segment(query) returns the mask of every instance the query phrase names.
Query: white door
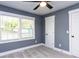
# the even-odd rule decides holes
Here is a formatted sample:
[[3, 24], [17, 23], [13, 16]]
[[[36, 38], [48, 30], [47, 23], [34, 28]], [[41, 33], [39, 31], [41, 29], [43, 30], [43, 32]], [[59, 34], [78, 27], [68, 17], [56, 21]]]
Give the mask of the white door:
[[70, 12], [69, 17], [70, 22], [69, 23], [70, 27], [69, 25], [70, 33], [70, 50], [72, 54], [79, 57], [79, 9], [78, 11]]
[[55, 16], [49, 16], [51, 17], [46, 17], [45, 20], [45, 45], [50, 48], [53, 48], [54, 46], [54, 28], [55, 24], [54, 26], [55, 22]]

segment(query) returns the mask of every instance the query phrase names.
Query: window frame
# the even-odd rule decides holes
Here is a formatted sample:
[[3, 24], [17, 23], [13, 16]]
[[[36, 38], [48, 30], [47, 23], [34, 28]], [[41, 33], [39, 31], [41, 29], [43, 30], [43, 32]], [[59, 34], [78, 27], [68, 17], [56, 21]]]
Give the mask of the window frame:
[[[26, 40], [31, 40], [35, 39], [35, 21], [35, 17], [28, 16], [22, 15], [17, 14], [8, 12], [2, 11], [0, 11], [0, 15], [2, 15], [14, 17], [18, 17], [19, 19], [20, 24], [19, 35], [19, 39], [6, 40], [1, 40], [1, 29], [0, 30], [0, 44], [11, 42], [21, 41]], [[31, 38], [22, 38], [21, 35], [21, 27], [22, 29], [21, 24], [21, 19], [23, 19], [23, 18], [27, 19], [32, 20], [34, 21], [33, 33], [33, 37]], [[0, 23], [0, 28], [1, 28], [1, 24]], [[0, 19], [0, 21], [1, 21], [1, 20]]]

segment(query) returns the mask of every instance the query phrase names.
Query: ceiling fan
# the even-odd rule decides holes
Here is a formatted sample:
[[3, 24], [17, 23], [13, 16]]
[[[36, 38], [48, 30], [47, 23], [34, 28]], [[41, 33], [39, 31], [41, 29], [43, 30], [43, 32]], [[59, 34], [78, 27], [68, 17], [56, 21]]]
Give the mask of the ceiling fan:
[[[32, 10], [36, 10], [40, 7], [45, 7], [45, 6], [49, 8], [50, 9], [52, 9], [54, 7], [52, 6], [47, 2], [52, 2], [50, 1], [29, 1], [30, 2], [39, 2], [39, 4]], [[25, 2], [26, 2], [26, 1], [25, 0]], [[28, 2], [28, 1], [27, 1], [27, 2]]]

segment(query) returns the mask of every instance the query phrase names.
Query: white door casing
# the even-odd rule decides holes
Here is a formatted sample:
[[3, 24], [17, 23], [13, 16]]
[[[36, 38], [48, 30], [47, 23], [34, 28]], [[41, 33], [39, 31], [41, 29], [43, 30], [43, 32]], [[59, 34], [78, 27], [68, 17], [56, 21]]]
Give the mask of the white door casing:
[[77, 9], [75, 10], [69, 11], [69, 40], [70, 46], [69, 46], [71, 54], [76, 56], [79, 57], [79, 9]]
[[46, 17], [45, 20], [45, 45], [50, 48], [53, 48], [54, 46], [54, 42], [55, 36], [54, 38], [55, 32], [54, 34], [55, 30], [55, 16], [49, 16], [51, 17]]

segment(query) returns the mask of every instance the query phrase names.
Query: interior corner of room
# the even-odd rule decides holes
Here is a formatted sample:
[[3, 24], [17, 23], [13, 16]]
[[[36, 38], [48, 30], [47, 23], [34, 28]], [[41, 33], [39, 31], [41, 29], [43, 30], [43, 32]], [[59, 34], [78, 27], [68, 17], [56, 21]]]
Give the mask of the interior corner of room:
[[[35, 58], [41, 58], [45, 57], [45, 58], [49, 57], [56, 58], [56, 57], [61, 58], [72, 58], [79, 57], [79, 32], [78, 34], [79, 28], [79, 1], [42, 1], [44, 2], [38, 1], [0, 1], [0, 57], [6, 58], [7, 57], [17, 58], [18, 57], [23, 57], [30, 58], [28, 57]], [[27, 8], [25, 7], [28, 6]], [[34, 53], [36, 54], [33, 54]], [[19, 56], [20, 55], [22, 56]]]

